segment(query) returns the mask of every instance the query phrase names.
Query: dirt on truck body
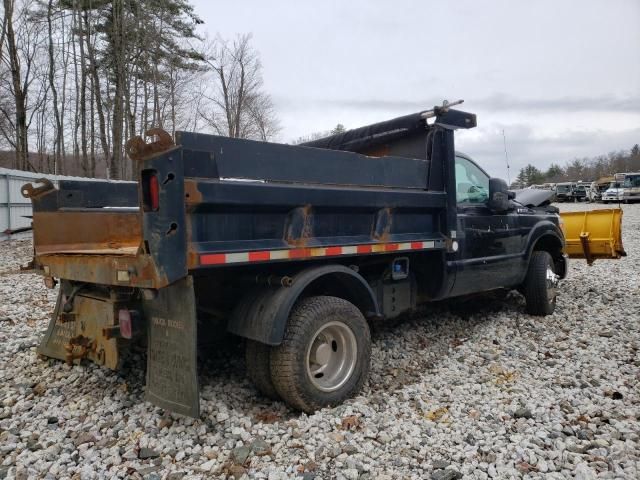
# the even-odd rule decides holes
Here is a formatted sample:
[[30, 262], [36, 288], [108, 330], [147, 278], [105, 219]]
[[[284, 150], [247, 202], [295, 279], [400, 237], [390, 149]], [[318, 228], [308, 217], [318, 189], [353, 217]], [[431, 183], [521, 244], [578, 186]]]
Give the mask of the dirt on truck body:
[[51, 287], [60, 282], [58, 302], [38, 353], [72, 363], [86, 359], [117, 369], [122, 355], [137, 340], [147, 347], [146, 398], [161, 408], [198, 417], [197, 337], [211, 324], [246, 339], [248, 374], [264, 394], [305, 411], [335, 404], [356, 393], [368, 377], [370, 348], [369, 320], [396, 317], [426, 302], [499, 289], [518, 289], [525, 296], [528, 313], [542, 316], [553, 312], [560, 279], [566, 275], [565, 240], [557, 210], [544, 202], [527, 205], [518, 201], [503, 180], [492, 178], [470, 158], [454, 150], [454, 130], [475, 127], [476, 116], [445, 105], [296, 146], [178, 132], [175, 146], [168, 135], [158, 130], [149, 132], [160, 139], [151, 145], [138, 138], [129, 143], [128, 152], [136, 160], [139, 182], [128, 183], [61, 181], [56, 189], [50, 183], [22, 188], [33, 204], [35, 264]]

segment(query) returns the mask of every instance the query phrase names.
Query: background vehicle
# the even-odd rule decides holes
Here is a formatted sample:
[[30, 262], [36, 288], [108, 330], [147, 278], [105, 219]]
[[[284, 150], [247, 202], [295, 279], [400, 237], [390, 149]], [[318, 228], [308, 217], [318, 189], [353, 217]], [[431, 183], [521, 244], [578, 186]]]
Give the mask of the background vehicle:
[[425, 302], [498, 289], [519, 289], [524, 295], [529, 314], [549, 315], [555, 308], [558, 280], [566, 275], [563, 235], [555, 208], [515, 203], [503, 180], [492, 178], [469, 157], [454, 152], [454, 129], [475, 127], [475, 116], [443, 106], [296, 146], [291, 146], [183, 132], [177, 133], [177, 147], [166, 133], [155, 131], [160, 140], [149, 145], [139, 138], [128, 144], [129, 156], [138, 162], [139, 182], [94, 185], [87, 182], [61, 181], [58, 189], [46, 182], [37, 188], [27, 184], [22, 190], [33, 202], [35, 262], [49, 286], [61, 281], [56, 309], [38, 353], [73, 363], [85, 358], [114, 369], [131, 342], [144, 337], [147, 348], [147, 399], [160, 407], [198, 417], [197, 337], [224, 329], [246, 339], [248, 374], [263, 393], [304, 411], [338, 403], [358, 391], [368, 376], [371, 349], [368, 319], [393, 318]]
[[585, 182], [580, 181], [575, 184], [573, 191], [573, 200], [576, 202], [584, 201], [588, 200], [589, 194], [589, 190], [590, 182]]
[[602, 201], [602, 194], [608, 189], [610, 184], [615, 179], [611, 176], [605, 176], [607, 177], [602, 177], [591, 184], [589, 192], [591, 202], [597, 202]]
[[565, 202], [573, 200], [573, 191], [575, 187], [575, 184], [571, 182], [562, 182], [556, 184], [556, 202]]
[[622, 201], [622, 192], [623, 194], [622, 186], [622, 182], [618, 181], [614, 181], [609, 184], [609, 186], [602, 195], [602, 199], [603, 203], [618, 202]]
[[640, 201], [640, 172], [634, 172], [632, 173], [625, 173], [622, 188], [622, 199], [625, 203], [629, 203], [633, 202]]

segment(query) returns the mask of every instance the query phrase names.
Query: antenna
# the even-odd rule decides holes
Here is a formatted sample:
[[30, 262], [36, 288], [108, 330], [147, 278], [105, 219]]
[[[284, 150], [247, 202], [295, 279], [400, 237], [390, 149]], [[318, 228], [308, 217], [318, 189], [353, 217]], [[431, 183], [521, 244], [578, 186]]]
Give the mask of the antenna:
[[508, 155], [507, 151], [506, 140], [505, 130], [504, 129], [502, 130], [503, 140], [504, 150], [506, 163], [507, 169], [508, 184], [511, 185], [510, 176], [510, 168]]

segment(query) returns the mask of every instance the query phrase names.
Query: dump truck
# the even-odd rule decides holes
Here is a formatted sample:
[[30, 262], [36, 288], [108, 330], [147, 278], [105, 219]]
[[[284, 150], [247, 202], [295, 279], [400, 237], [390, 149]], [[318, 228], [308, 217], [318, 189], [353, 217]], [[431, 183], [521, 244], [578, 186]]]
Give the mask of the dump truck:
[[127, 144], [127, 152], [135, 162], [138, 181], [131, 183], [60, 181], [57, 188], [45, 180], [23, 186], [23, 194], [33, 202], [34, 265], [51, 289], [59, 282], [59, 294], [51, 320], [37, 353], [76, 364], [86, 359], [116, 370], [132, 344], [146, 348], [146, 399], [163, 409], [199, 417], [198, 338], [207, 331], [223, 329], [246, 340], [247, 374], [263, 394], [307, 412], [338, 403], [358, 392], [368, 377], [371, 351], [370, 321], [396, 318], [424, 303], [502, 289], [516, 289], [524, 295], [527, 313], [546, 316], [554, 311], [560, 280], [567, 274], [564, 233], [555, 206], [519, 203], [503, 179], [491, 178], [479, 164], [455, 150], [454, 130], [476, 127], [476, 116], [444, 105], [299, 145], [288, 145], [177, 131], [175, 140], [159, 129], [148, 132], [156, 141], [135, 138]]

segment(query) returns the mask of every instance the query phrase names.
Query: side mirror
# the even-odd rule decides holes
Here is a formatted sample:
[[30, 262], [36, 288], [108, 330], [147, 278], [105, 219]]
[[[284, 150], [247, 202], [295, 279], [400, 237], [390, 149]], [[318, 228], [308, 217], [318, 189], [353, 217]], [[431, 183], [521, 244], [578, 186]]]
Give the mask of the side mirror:
[[489, 198], [487, 205], [492, 211], [503, 212], [509, 210], [511, 206], [511, 199], [515, 198], [514, 192], [509, 192], [507, 184], [503, 179], [495, 178], [489, 178]]

